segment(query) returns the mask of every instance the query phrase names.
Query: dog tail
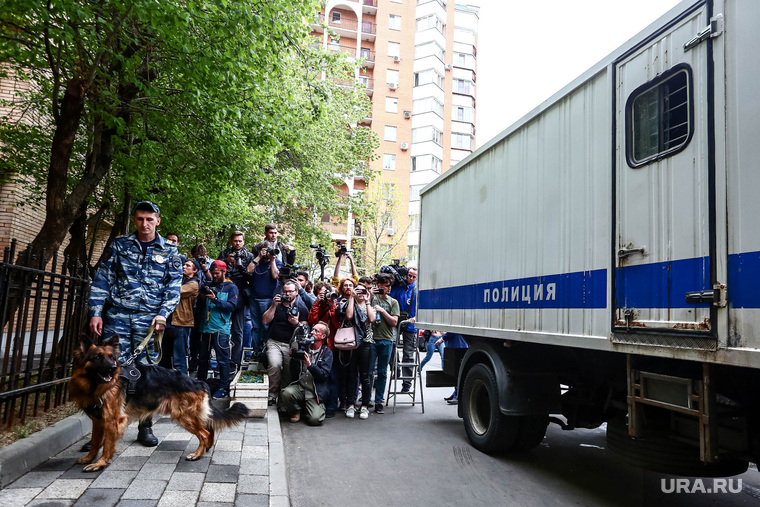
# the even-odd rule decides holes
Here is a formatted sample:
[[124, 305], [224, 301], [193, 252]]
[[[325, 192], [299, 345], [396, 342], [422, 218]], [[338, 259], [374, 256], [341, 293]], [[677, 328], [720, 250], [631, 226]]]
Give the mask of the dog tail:
[[244, 403], [236, 402], [227, 409], [225, 410], [221, 410], [211, 405], [211, 417], [209, 421], [209, 424], [214, 431], [216, 431], [236, 425], [249, 415], [249, 410]]

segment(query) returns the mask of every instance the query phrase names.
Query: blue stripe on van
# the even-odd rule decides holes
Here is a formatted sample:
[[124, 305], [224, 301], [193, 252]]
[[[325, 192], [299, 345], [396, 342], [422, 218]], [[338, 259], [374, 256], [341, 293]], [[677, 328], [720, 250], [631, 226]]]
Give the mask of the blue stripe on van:
[[728, 285], [727, 283], [728, 296], [731, 307], [738, 308], [760, 308], [760, 252], [756, 251], [730, 255], [728, 259]]
[[623, 267], [616, 269], [616, 304], [618, 308], [704, 308], [709, 307], [708, 303], [695, 304], [685, 302], [685, 296], [687, 292], [710, 290], [710, 266], [708, 257], [688, 259]]
[[[606, 308], [606, 269], [515, 279], [436, 289], [420, 290], [419, 295], [419, 309], [431, 310], [450, 309], [593, 308]], [[709, 290], [709, 257], [696, 258], [626, 267], [616, 269], [616, 302], [619, 308], [684, 308], [707, 307], [708, 304], [687, 304], [685, 300], [686, 292]], [[728, 262], [728, 297], [730, 306], [734, 308], [760, 308], [760, 251], [729, 255]]]
[[507, 309], [530, 308], [606, 308], [606, 292], [607, 277], [606, 270], [589, 271], [524, 278], [437, 289], [420, 290], [418, 309]]

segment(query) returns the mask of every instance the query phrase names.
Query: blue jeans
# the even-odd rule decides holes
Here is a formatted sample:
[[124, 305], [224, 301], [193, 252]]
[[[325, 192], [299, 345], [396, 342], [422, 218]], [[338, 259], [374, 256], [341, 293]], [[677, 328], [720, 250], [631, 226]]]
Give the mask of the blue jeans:
[[372, 366], [377, 359], [377, 377], [375, 387], [375, 404], [383, 403], [385, 390], [387, 382], [388, 371], [388, 367], [393, 349], [393, 342], [385, 340], [377, 340], [372, 347], [370, 363]]
[[205, 381], [207, 378], [211, 348], [214, 348], [216, 355], [217, 367], [219, 371], [220, 379], [220, 387], [229, 390], [231, 380], [230, 375], [230, 353], [231, 349], [230, 342], [230, 334], [218, 333], [203, 333], [201, 336], [201, 342], [198, 366], [197, 379]]
[[251, 333], [252, 343], [252, 347], [257, 351], [262, 350], [267, 337], [268, 326], [263, 324], [263, 315], [272, 303], [272, 298], [266, 299], [260, 299], [250, 298], [249, 303], [249, 308], [252, 325]]
[[187, 352], [189, 345], [189, 338], [192, 327], [183, 327], [175, 326], [176, 334], [173, 346], [172, 362], [174, 369], [184, 374], [188, 374], [187, 367]]
[[435, 343], [439, 337], [432, 336], [428, 338], [427, 347], [427, 351], [426, 355], [423, 359], [420, 364], [420, 372], [425, 365], [432, 357], [437, 347], [439, 352], [441, 360], [441, 366], [443, 369], [443, 358], [445, 343], [443, 342], [438, 346], [436, 347]]

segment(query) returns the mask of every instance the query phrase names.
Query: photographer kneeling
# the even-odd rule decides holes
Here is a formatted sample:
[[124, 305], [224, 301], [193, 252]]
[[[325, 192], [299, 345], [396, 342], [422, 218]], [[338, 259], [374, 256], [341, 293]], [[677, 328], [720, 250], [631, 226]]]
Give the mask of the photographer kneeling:
[[266, 343], [266, 352], [269, 365], [267, 372], [269, 376], [269, 385], [268, 405], [275, 405], [277, 396], [283, 387], [290, 383], [290, 343], [294, 333], [300, 323], [306, 324], [309, 312], [303, 303], [296, 299], [298, 291], [296, 282], [289, 280], [283, 283], [282, 295], [278, 294], [274, 296], [271, 304], [262, 317], [263, 324], [269, 326], [269, 338]]
[[290, 417], [290, 422], [295, 423], [299, 422], [301, 418], [301, 411], [305, 409], [306, 423], [313, 426], [320, 425], [325, 418], [325, 406], [323, 402], [326, 397], [328, 389], [327, 384], [333, 360], [333, 354], [325, 343], [330, 330], [325, 322], [320, 322], [314, 326], [310, 334], [311, 340], [307, 339], [294, 340], [292, 352], [293, 360], [299, 360], [300, 369], [298, 379], [281, 391], [282, 406]]

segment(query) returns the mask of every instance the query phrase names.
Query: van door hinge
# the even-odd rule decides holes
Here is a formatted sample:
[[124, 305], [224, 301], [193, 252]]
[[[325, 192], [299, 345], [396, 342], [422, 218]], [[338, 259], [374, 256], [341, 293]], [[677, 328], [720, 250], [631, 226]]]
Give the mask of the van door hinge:
[[684, 44], [684, 51], [687, 51], [698, 45], [709, 38], [719, 37], [723, 32], [723, 24], [724, 20], [722, 14], [718, 14], [710, 19], [710, 24], [699, 32], [696, 36]]

